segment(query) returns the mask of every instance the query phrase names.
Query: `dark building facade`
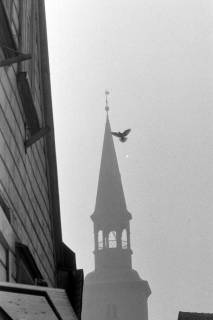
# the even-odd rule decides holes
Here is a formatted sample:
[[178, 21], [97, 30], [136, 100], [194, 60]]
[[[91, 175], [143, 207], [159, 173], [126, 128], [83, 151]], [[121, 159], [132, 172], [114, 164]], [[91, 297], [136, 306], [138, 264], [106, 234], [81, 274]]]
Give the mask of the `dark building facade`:
[[[83, 274], [82, 270], [76, 270], [75, 255], [62, 241], [55, 146], [49, 67], [45, 12], [44, 0], [0, 0], [0, 282], [8, 283], [14, 283], [14, 287], [18, 290], [17, 283], [24, 285], [53, 287], [66, 289], [66, 294], [76, 314], [80, 319]], [[4, 283], [1, 290], [6, 291]]]
[[[95, 260], [95, 270], [86, 276], [85, 281], [83, 300], [83, 320], [110, 320], [115, 319], [130, 320], [128, 319], [136, 320], [140, 319], [144, 320], [148, 320], [148, 312], [147, 299], [151, 292], [147, 281], [142, 280], [137, 273], [132, 267], [132, 262], [131, 258], [132, 254], [130, 239], [130, 221], [132, 217], [128, 211], [126, 205], [119, 169], [110, 127], [109, 119], [107, 115], [99, 177], [95, 210], [91, 217], [94, 225], [94, 238], [95, 248], [94, 252]], [[107, 112], [109, 107], [106, 107]]]

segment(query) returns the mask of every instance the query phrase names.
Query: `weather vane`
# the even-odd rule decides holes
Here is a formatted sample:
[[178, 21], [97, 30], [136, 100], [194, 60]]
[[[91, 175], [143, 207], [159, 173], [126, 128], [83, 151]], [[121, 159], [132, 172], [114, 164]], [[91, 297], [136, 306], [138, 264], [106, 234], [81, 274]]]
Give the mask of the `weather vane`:
[[106, 100], [106, 104], [105, 109], [107, 113], [109, 111], [108, 100], [109, 91], [107, 89], [105, 92]]

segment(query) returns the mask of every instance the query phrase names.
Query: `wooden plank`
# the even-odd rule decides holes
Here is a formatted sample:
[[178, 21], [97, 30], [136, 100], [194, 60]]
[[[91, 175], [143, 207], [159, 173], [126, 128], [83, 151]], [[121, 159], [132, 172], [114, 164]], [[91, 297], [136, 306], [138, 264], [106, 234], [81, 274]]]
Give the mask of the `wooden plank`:
[[32, 94], [28, 77], [26, 72], [19, 72], [17, 75], [17, 84], [19, 92], [20, 97], [22, 102], [22, 104], [26, 118], [28, 127], [31, 134], [32, 135], [33, 135], [38, 132], [39, 128], [39, 122], [38, 117], [35, 106]]

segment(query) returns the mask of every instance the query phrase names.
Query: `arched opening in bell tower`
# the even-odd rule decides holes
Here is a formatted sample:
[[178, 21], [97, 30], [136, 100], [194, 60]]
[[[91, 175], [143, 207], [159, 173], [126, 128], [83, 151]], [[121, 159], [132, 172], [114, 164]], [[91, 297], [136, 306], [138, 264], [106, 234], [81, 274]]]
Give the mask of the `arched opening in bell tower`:
[[116, 231], [111, 231], [108, 236], [109, 249], [110, 248], [116, 248], [117, 246], [117, 238]]
[[104, 231], [100, 230], [98, 232], [98, 250], [102, 250], [103, 248], [103, 232]]
[[127, 230], [125, 229], [123, 229], [122, 234], [122, 240], [121, 238], [122, 242], [122, 249], [127, 249], [128, 245], [127, 236]]

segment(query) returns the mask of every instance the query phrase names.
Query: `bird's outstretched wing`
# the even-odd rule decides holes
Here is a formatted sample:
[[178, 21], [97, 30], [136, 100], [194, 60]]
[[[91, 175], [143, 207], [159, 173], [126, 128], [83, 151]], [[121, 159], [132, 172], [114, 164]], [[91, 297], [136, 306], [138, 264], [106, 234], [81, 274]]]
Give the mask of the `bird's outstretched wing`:
[[115, 136], [120, 138], [122, 135], [121, 133], [117, 132], [111, 132], [111, 134]]
[[126, 136], [130, 133], [131, 129], [129, 129], [125, 130], [122, 134], [124, 136]]

